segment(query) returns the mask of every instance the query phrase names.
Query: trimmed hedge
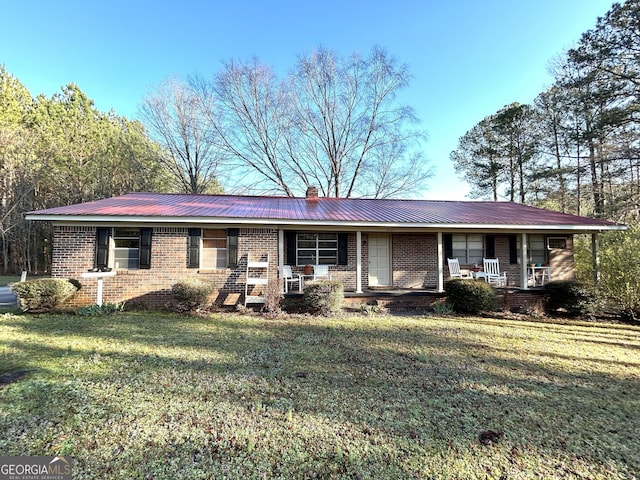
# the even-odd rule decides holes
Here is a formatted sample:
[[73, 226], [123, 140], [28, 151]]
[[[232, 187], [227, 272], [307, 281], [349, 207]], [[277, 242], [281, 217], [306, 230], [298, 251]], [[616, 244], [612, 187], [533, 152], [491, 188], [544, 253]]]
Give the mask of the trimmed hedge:
[[334, 315], [341, 311], [343, 305], [344, 291], [343, 285], [340, 281], [326, 280], [316, 281], [305, 284], [303, 292], [303, 298], [305, 305], [310, 312], [326, 316]]
[[553, 281], [545, 284], [545, 291], [547, 295], [547, 310], [551, 312], [564, 311], [570, 315], [577, 316], [588, 314], [594, 311], [596, 303], [596, 291], [592, 286], [575, 281]]
[[183, 311], [194, 311], [206, 307], [209, 303], [209, 298], [216, 288], [214, 283], [205, 281], [197, 278], [186, 278], [178, 282], [172, 286], [172, 292], [176, 308]]
[[21, 310], [25, 312], [36, 313], [42, 313], [54, 311], [62, 305], [65, 301], [73, 296], [79, 288], [80, 283], [76, 280], [71, 280], [56, 278], [44, 278], [15, 283], [11, 286], [11, 290], [16, 294]]
[[448, 302], [456, 313], [475, 314], [485, 311], [491, 311], [496, 309], [498, 304], [498, 297], [495, 288], [484, 281], [478, 280], [456, 279], [445, 282], [444, 288]]

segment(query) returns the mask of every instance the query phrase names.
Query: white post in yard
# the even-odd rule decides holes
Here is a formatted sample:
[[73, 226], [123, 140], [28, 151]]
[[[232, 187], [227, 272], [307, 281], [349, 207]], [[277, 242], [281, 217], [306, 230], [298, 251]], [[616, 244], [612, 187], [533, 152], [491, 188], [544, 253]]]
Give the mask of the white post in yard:
[[97, 272], [87, 272], [82, 274], [82, 278], [95, 278], [97, 281], [97, 285], [96, 304], [101, 307], [103, 300], [103, 281], [104, 277], [112, 276], [116, 276], [116, 271], [101, 272], [99, 271]]
[[101, 306], [102, 304], [103, 290], [103, 277], [98, 277], [97, 282], [97, 295], [96, 302], [97, 306]]

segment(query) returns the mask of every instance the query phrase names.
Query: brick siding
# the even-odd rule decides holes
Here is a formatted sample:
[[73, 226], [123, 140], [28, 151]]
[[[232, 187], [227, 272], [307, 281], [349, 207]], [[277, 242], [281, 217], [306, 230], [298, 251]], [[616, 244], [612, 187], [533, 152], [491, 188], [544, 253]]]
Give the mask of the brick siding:
[[[264, 228], [240, 229], [238, 243], [238, 266], [233, 269], [208, 270], [196, 268], [187, 268], [188, 248], [187, 250], [188, 228], [176, 227], [153, 227], [151, 269], [118, 269], [116, 276], [104, 278], [103, 295], [103, 303], [115, 303], [124, 301], [158, 307], [166, 306], [171, 300], [171, 286], [180, 280], [191, 277], [196, 277], [216, 283], [218, 300], [222, 303], [233, 293], [238, 301], [244, 293], [245, 284], [247, 253], [251, 252], [252, 258], [269, 254], [269, 278], [278, 282], [277, 267], [277, 230]], [[54, 226], [52, 277], [79, 279], [82, 286], [72, 300], [71, 306], [78, 306], [96, 304], [97, 280], [82, 278], [82, 274], [86, 272], [94, 266], [96, 228], [81, 226]]]
[[[103, 301], [109, 303], [124, 301], [158, 307], [167, 306], [171, 300], [171, 288], [177, 281], [190, 277], [195, 277], [215, 282], [217, 289], [217, 303], [232, 304], [241, 301], [244, 294], [247, 253], [256, 258], [269, 254], [269, 279], [278, 282], [278, 230], [274, 228], [240, 228], [238, 240], [238, 266], [232, 269], [209, 270], [187, 267], [188, 253], [188, 227], [153, 227], [151, 269], [119, 269], [116, 276], [104, 278]], [[96, 279], [86, 279], [81, 276], [94, 266], [96, 226], [54, 226], [52, 277], [79, 279], [83, 287], [72, 300], [72, 306], [95, 304], [97, 284]], [[393, 286], [400, 288], [434, 288], [437, 283], [437, 235], [433, 233], [397, 233], [391, 235], [391, 245]], [[348, 233], [348, 264], [329, 267], [332, 278], [342, 282], [346, 291], [356, 291], [356, 233]], [[549, 258], [554, 280], [574, 278], [572, 236], [567, 236], [567, 250], [550, 250]], [[518, 287], [520, 282], [520, 264], [509, 265], [509, 235], [495, 235], [495, 249], [502, 269], [507, 272], [509, 286]], [[362, 287], [368, 289], [368, 233], [362, 233]], [[449, 273], [444, 258], [444, 274], [446, 279]], [[294, 272], [302, 273], [302, 267], [293, 266]]]
[[392, 253], [393, 285], [400, 288], [412, 288], [435, 287], [437, 283], [437, 234], [393, 234], [392, 239]]

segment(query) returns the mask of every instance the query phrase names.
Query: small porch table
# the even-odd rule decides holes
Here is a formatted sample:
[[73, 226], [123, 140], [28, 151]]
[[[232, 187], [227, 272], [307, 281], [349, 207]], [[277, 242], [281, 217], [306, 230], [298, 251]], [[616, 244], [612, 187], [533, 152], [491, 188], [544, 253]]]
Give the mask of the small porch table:
[[527, 269], [528, 274], [528, 278], [531, 282], [533, 287], [540, 286], [544, 286], [545, 282], [549, 282], [551, 279], [551, 266], [528, 266]]

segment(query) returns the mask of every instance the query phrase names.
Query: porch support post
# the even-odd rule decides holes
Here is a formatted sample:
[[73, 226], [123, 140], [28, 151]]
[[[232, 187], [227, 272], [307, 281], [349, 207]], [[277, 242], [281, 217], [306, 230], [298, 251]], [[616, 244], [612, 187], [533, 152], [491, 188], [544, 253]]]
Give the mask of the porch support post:
[[521, 277], [520, 282], [521, 288], [528, 289], [528, 271], [527, 267], [528, 255], [528, 236], [524, 231], [521, 235], [520, 270]]
[[599, 245], [599, 238], [597, 233], [592, 233], [591, 237], [592, 247], [593, 276], [594, 285], [599, 285], [600, 281], [600, 268]]
[[356, 293], [362, 293], [362, 232], [357, 230], [356, 235]]
[[[277, 278], [280, 283], [280, 279], [279, 277], [280, 273], [283, 269], [284, 263], [284, 229], [278, 229], [278, 273]], [[282, 292], [284, 292], [284, 288], [285, 286], [283, 281], [282, 286]]]
[[443, 234], [439, 231], [437, 234], [437, 292], [444, 292], [444, 277], [443, 264], [444, 260], [443, 255], [444, 250], [443, 243]]

